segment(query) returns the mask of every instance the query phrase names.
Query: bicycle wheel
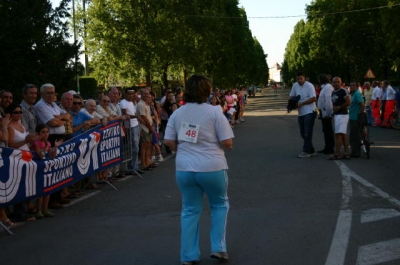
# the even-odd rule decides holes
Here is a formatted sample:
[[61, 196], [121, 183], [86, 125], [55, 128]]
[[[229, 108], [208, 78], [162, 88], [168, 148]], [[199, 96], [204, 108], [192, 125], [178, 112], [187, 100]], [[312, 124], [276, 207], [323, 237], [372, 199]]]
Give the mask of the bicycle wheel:
[[362, 133], [362, 142], [364, 146], [364, 148], [363, 148], [366, 154], [368, 160], [369, 158], [370, 160], [370, 147], [371, 143], [369, 137], [369, 132], [368, 127], [364, 126]]
[[399, 112], [396, 111], [392, 113], [389, 118], [389, 123], [391, 127], [395, 129], [400, 130], [400, 123]]

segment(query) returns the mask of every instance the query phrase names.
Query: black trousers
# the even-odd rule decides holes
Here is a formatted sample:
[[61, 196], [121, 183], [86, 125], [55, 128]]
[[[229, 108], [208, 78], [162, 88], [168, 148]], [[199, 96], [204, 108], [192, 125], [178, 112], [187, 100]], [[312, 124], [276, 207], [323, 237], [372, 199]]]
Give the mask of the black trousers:
[[322, 126], [322, 131], [324, 135], [325, 146], [324, 149], [325, 151], [332, 152], [334, 151], [335, 143], [335, 139], [333, 126], [333, 122], [331, 117], [327, 117], [325, 118], [321, 118]]

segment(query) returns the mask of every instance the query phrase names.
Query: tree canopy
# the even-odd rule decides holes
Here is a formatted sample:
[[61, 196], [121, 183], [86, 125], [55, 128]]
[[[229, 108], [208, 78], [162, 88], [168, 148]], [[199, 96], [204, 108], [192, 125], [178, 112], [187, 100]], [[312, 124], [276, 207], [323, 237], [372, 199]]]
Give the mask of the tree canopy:
[[324, 73], [334, 76], [340, 76], [345, 81], [355, 80], [362, 81], [367, 70], [371, 67], [377, 79], [399, 79], [400, 75], [398, 69], [400, 52], [398, 48], [400, 33], [397, 28], [399, 18], [396, 14], [400, 11], [400, 7], [396, 1], [386, 0], [369, 0], [357, 1], [339, 0], [335, 1], [321, 0], [315, 0], [306, 7], [307, 21], [302, 20], [297, 23], [286, 47], [282, 68], [284, 81], [291, 84], [294, 80], [296, 71], [304, 71], [310, 79], [316, 82], [319, 74]]
[[34, 1], [26, 0], [2, 0], [0, 8], [0, 32], [1, 54], [2, 62], [0, 65], [0, 79], [3, 89], [12, 90], [18, 98], [20, 97], [22, 88], [26, 83], [33, 83], [39, 87], [44, 83], [53, 83], [59, 91], [75, 88], [73, 84], [74, 75], [73, 62], [74, 54], [78, 50], [79, 46], [69, 43], [69, 32], [68, 23], [69, 11], [67, 7], [68, 1], [61, 1], [59, 7], [53, 9], [51, 3], [47, 0], [38, 0]]
[[[252, 35], [249, 27], [245, 11], [238, 7], [238, 0], [198, 0], [188, 1], [178, 0], [170, 1], [148, 0], [92, 0], [86, 9], [78, 12], [81, 27], [80, 31], [90, 58], [94, 76], [103, 84], [122, 84], [129, 85], [146, 82], [149, 86], [153, 81], [168, 86], [167, 80], [180, 80], [184, 82], [189, 74], [202, 73], [212, 78], [215, 85], [220, 86], [227, 86], [256, 83], [265, 84], [268, 79], [268, 67], [262, 47]], [[84, 19], [88, 22], [83, 26]], [[86, 28], [85, 35], [82, 28]]]

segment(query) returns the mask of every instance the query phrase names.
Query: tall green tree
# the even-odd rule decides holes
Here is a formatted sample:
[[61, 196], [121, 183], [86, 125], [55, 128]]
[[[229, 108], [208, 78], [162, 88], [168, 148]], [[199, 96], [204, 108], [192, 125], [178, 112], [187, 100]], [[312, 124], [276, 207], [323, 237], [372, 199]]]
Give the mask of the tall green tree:
[[53, 9], [50, 2], [46, 0], [39, 0], [35, 1], [23, 0], [16, 1], [10, 0], [2, 0], [0, 10], [0, 32], [1, 54], [2, 62], [0, 65], [0, 81], [4, 89], [12, 89], [19, 98], [21, 89], [25, 83], [33, 83], [39, 86], [46, 82], [51, 82], [58, 88], [67, 90], [73, 88], [74, 73], [72, 59], [78, 47], [68, 41], [69, 36], [68, 21], [69, 11], [67, 8], [68, 1], [61, 1], [60, 6]]
[[[378, 79], [384, 79], [395, 76], [399, 76], [398, 66], [399, 60], [399, 54], [397, 46], [399, 34], [395, 22], [389, 17], [398, 18], [394, 14], [399, 11], [400, 7], [391, 5], [398, 1], [378, 0], [349, 1], [341, 0], [334, 1], [320, 0], [314, 0], [306, 9], [308, 17], [304, 25], [304, 30], [300, 30], [298, 25], [294, 28], [294, 32], [286, 47], [285, 61], [283, 65], [284, 79], [289, 82], [293, 77], [293, 68], [303, 68], [315, 82], [319, 73], [327, 73], [333, 75], [341, 76], [343, 80], [348, 81], [355, 79], [362, 81], [368, 68], [372, 69]], [[294, 38], [300, 31], [305, 37], [301, 42]], [[305, 56], [300, 55], [304, 52], [305, 43], [308, 47]]]
[[[144, 0], [93, 0], [84, 13], [80, 13], [81, 19], [86, 18], [88, 22], [85, 41], [87, 45], [96, 77], [103, 83], [123, 82], [133, 84], [145, 81], [149, 85], [153, 80], [168, 85], [168, 79], [175, 78], [184, 82], [188, 74], [197, 73], [202, 73], [211, 77], [215, 84], [225, 86], [238, 84], [251, 81], [255, 78], [264, 79], [267, 72], [264, 53], [260, 45], [252, 38], [244, 10], [238, 9], [238, 0], [204, 1], [198, 0], [188, 1], [178, 0], [172, 1]], [[259, 78], [260, 69], [264, 69], [263, 77]], [[264, 61], [260, 61], [260, 54], [262, 54]]]

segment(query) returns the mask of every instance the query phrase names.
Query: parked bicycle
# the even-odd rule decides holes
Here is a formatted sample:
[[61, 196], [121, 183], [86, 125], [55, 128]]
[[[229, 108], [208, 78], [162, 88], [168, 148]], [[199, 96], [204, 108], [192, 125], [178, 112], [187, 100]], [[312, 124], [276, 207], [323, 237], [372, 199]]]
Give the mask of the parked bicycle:
[[395, 111], [390, 115], [389, 119], [389, 123], [391, 127], [397, 130], [400, 130], [400, 118], [399, 111]]

